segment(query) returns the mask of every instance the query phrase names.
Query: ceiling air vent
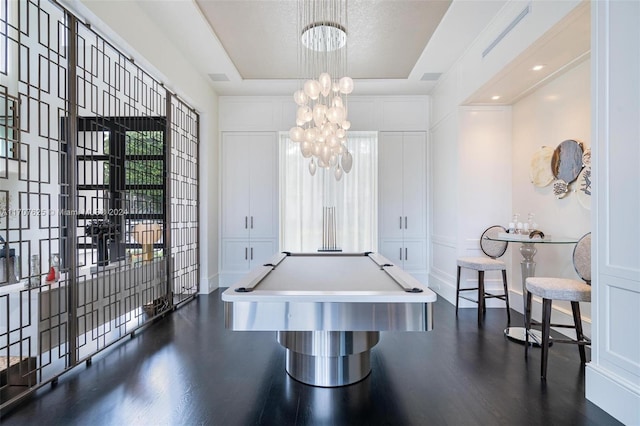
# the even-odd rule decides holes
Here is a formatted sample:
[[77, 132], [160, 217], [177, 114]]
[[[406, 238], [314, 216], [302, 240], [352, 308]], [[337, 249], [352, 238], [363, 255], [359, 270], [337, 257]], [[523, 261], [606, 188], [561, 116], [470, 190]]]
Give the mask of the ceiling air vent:
[[215, 73], [213, 74], [209, 74], [210, 79], [215, 82], [220, 82], [229, 81], [229, 79], [227, 75], [223, 73]]
[[500, 41], [521, 21], [526, 15], [530, 13], [531, 9], [531, 3], [528, 3], [527, 5], [515, 18], [497, 37], [482, 53], [483, 58], [487, 56], [491, 50], [493, 50]]
[[437, 81], [440, 77], [443, 74], [441, 73], [424, 73], [420, 80], [423, 81]]

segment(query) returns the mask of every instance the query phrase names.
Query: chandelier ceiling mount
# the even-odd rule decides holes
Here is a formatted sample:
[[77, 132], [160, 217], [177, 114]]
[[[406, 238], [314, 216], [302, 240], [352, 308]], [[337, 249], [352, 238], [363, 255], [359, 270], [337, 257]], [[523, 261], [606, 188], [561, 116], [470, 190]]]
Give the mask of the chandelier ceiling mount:
[[340, 24], [332, 22], [315, 22], [306, 26], [303, 30], [301, 36], [302, 44], [307, 48], [315, 51], [324, 52], [329, 52], [337, 50], [344, 47], [346, 44], [346, 29]]

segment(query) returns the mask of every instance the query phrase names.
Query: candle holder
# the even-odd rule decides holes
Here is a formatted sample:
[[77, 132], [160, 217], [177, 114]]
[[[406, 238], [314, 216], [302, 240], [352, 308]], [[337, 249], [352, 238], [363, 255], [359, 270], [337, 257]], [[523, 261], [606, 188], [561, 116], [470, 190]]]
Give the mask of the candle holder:
[[108, 246], [110, 242], [116, 240], [120, 232], [120, 225], [109, 221], [108, 219], [103, 219], [99, 220], [94, 220], [85, 226], [85, 235], [92, 237], [93, 246], [97, 248], [98, 258], [97, 266], [105, 266], [109, 264], [109, 259]]

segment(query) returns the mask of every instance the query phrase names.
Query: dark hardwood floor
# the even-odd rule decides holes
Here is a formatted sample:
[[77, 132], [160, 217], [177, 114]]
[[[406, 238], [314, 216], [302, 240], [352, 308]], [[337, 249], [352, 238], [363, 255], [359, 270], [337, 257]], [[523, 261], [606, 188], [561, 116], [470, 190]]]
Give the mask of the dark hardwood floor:
[[[284, 349], [275, 341], [275, 332], [232, 332], [224, 329], [222, 304], [219, 290], [184, 306], [138, 334], [94, 358], [91, 366], [79, 368], [61, 377], [56, 388], [47, 387], [2, 417], [2, 426], [31, 424], [62, 425], [425, 425], [609, 425], [620, 424], [584, 397], [585, 380], [577, 349], [574, 345], [553, 345], [550, 352], [547, 383], [539, 381], [540, 349], [533, 349], [525, 363], [523, 346], [503, 338], [506, 316], [503, 309], [488, 309], [484, 326], [478, 328], [475, 309], [462, 309], [457, 320], [453, 307], [442, 298], [436, 303], [434, 331], [424, 333], [382, 333], [381, 342], [372, 350], [372, 372], [364, 381], [342, 388], [317, 388], [301, 384], [290, 378], [284, 370]], [[522, 324], [522, 315], [513, 312], [512, 325]]]

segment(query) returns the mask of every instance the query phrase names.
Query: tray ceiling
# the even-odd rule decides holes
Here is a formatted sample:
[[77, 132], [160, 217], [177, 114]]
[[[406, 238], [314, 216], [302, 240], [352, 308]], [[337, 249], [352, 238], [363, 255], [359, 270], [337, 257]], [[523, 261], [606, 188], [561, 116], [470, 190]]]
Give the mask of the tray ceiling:
[[[357, 79], [407, 79], [450, 5], [450, 0], [434, 1], [387, 1], [353, 0], [348, 2], [348, 72], [351, 77]], [[195, 0], [207, 20], [243, 79], [296, 79], [298, 66], [297, 2], [289, 0], [273, 1], [225, 1]]]

